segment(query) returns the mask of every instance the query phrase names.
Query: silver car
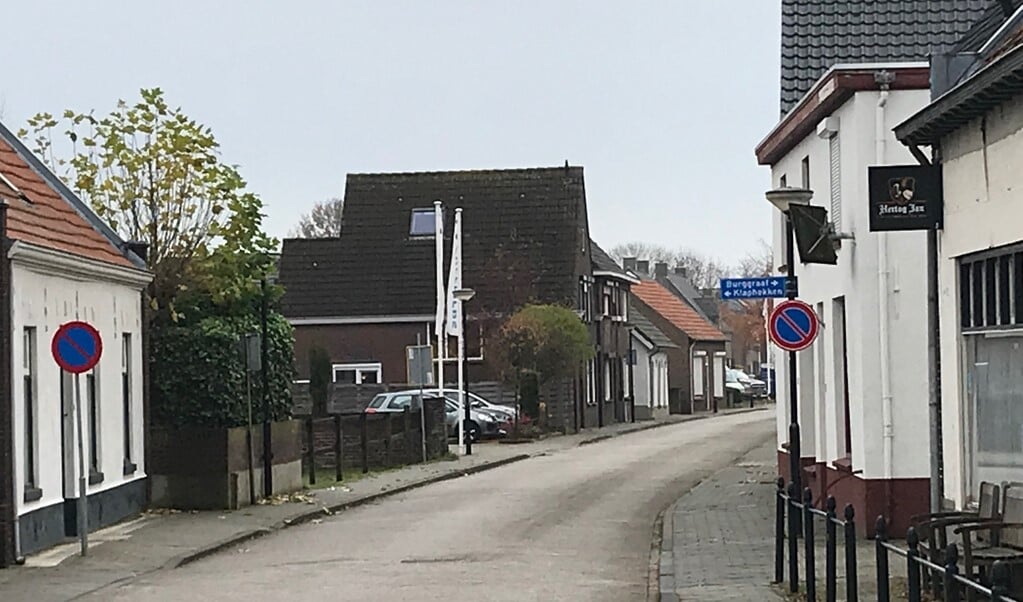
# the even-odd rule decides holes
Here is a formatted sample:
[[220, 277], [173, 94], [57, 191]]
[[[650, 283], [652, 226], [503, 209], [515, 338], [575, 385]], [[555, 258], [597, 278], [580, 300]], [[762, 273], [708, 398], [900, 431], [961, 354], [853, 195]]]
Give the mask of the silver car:
[[[495, 404], [480, 396], [470, 391], [466, 391], [465, 393], [470, 402], [472, 408], [486, 410], [492, 413], [497, 413], [502, 414], [508, 417], [513, 422], [517, 413], [515, 408], [510, 406]], [[458, 400], [459, 394], [459, 389], [445, 389], [445, 397]], [[436, 395], [440, 391], [436, 389], [426, 389], [423, 393]]]
[[[477, 441], [483, 438], [492, 438], [506, 436], [509, 421], [508, 417], [502, 414], [469, 406], [469, 419], [464, 422], [467, 436], [473, 441]], [[461, 412], [457, 396], [446, 396], [446, 422], [449, 428], [449, 433], [455, 433]]]

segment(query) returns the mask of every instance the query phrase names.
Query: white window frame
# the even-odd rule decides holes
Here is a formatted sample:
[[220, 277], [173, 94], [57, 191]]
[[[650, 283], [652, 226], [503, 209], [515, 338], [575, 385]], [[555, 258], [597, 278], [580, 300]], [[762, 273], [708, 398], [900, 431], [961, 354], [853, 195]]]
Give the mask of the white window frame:
[[382, 364], [379, 362], [368, 362], [364, 363], [356, 363], [332, 364], [332, 382], [337, 383], [337, 373], [340, 371], [355, 371], [355, 384], [359, 385], [363, 384], [363, 377], [364, 373], [375, 372], [377, 376], [377, 380], [376, 384], [382, 383]]

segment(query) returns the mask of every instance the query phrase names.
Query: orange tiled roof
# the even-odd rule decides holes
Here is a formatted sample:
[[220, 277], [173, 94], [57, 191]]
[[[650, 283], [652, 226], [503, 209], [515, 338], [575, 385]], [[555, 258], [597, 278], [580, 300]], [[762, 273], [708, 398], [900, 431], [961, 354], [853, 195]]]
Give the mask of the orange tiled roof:
[[91, 259], [128, 267], [134, 267], [124, 254], [42, 178], [6, 140], [0, 138], [0, 173], [24, 194], [30, 202], [20, 199], [0, 179], [0, 189], [9, 203], [7, 233], [10, 238]]
[[702, 341], [726, 341], [727, 337], [715, 326], [703, 318], [694, 310], [660, 284], [652, 280], [642, 280], [639, 285], [633, 284], [630, 291], [652, 309], [685, 333], [692, 339]]

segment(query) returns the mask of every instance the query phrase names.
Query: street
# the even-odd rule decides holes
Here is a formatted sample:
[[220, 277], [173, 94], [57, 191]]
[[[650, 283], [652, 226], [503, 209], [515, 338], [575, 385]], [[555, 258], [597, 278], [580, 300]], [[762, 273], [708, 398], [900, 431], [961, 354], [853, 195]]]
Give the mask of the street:
[[405, 600], [645, 600], [651, 566], [651, 544], [656, 516], [687, 490], [773, 436], [773, 416], [764, 411], [711, 418], [657, 429], [551, 454], [469, 477], [434, 485], [249, 543], [176, 571], [157, 573], [96, 594], [88, 599], [149, 600], [213, 599], [232, 600], [315, 598], [338, 600], [398, 599]]

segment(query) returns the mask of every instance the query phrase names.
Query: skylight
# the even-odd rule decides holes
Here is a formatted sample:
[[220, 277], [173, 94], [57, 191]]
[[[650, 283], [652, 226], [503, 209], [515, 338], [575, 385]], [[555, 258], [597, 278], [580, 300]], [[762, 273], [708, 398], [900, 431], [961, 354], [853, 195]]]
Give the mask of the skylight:
[[417, 237], [435, 236], [435, 212], [434, 208], [416, 208], [412, 210], [410, 226], [410, 235]]

